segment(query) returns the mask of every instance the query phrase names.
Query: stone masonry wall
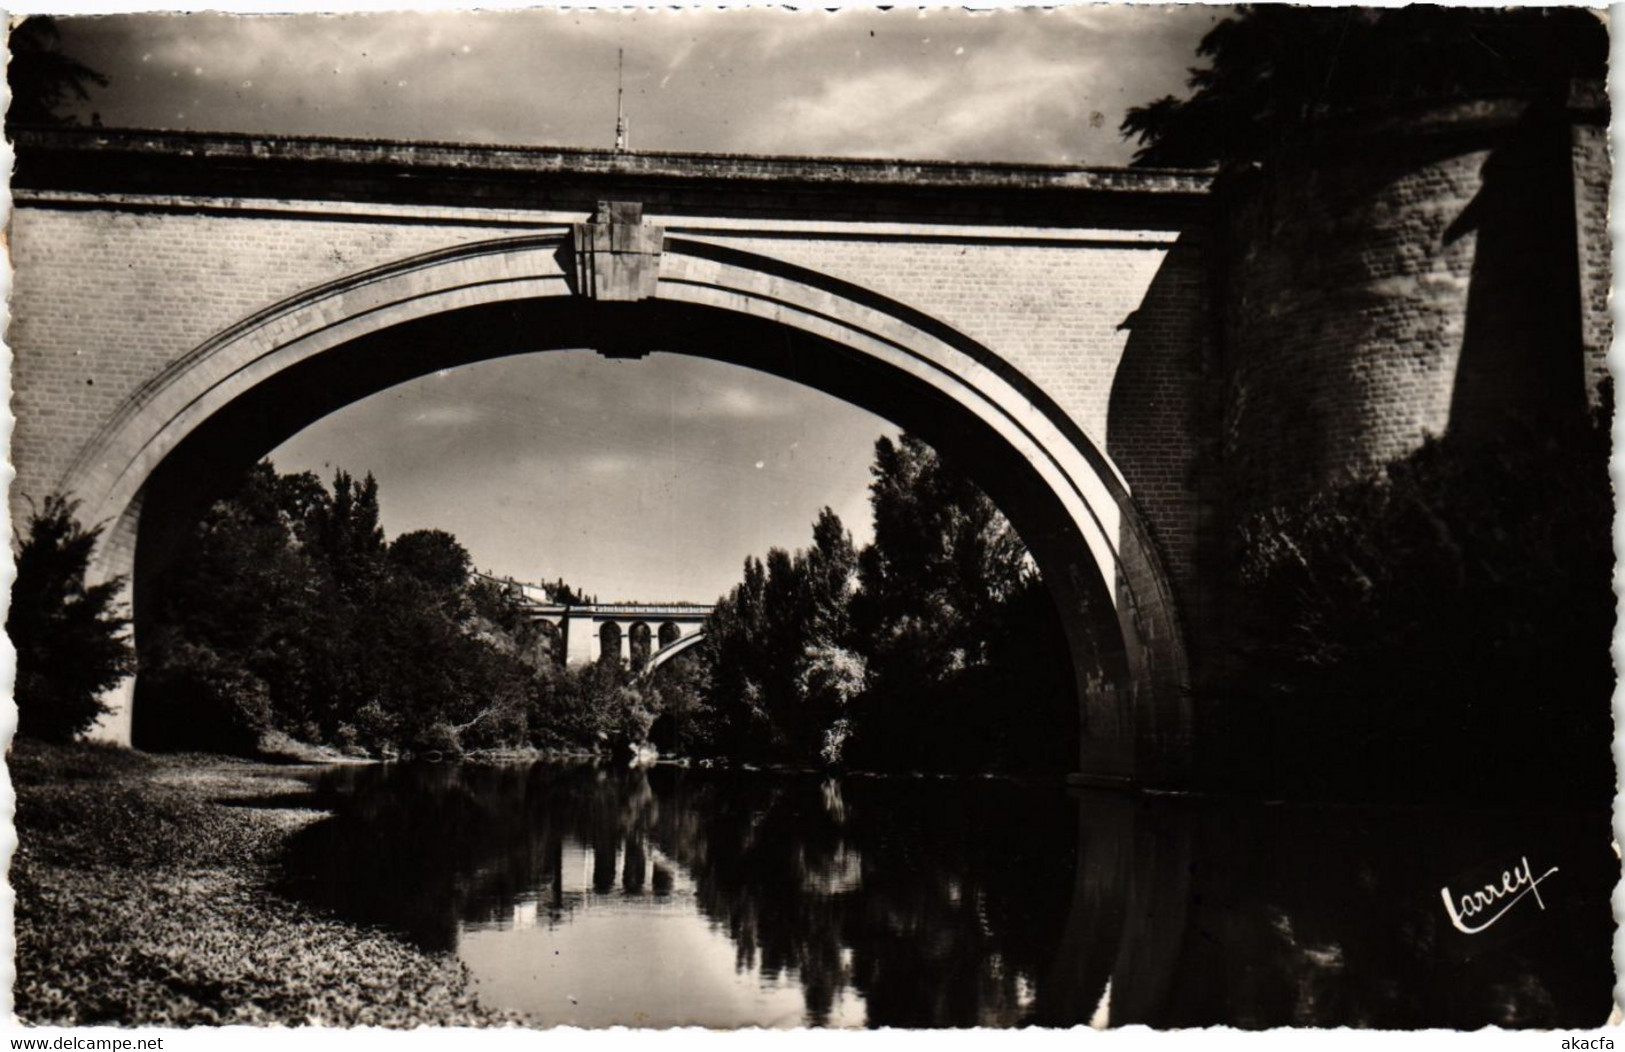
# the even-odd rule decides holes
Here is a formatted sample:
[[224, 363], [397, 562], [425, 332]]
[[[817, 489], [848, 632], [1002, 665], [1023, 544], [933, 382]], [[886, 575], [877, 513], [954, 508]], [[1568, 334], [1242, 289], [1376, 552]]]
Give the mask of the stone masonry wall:
[[127, 399], [168, 365], [226, 327], [297, 292], [346, 274], [440, 247], [491, 237], [490, 231], [449, 227], [386, 226], [297, 220], [20, 207], [14, 213], [10, 232], [13, 269], [12, 322], [6, 337], [13, 353], [13, 462], [18, 473], [13, 488], [13, 514], [21, 497], [40, 498], [56, 486], [81, 448]]
[[[1574, 172], [1542, 145], [1550, 141], [1522, 104], [1471, 105], [1355, 131], [1235, 180], [1225, 191], [1225, 321], [1224, 472], [1238, 510], [1284, 499], [1403, 457], [1425, 438], [1474, 424], [1475, 414], [1515, 406], [1520, 398], [1580, 401], [1588, 368], [1594, 382], [1608, 343], [1606, 201], [1608, 178], [1605, 142], [1590, 128], [1576, 131]], [[1539, 211], [1566, 189], [1551, 179], [1574, 180], [1581, 259], [1580, 287], [1529, 290], [1528, 274], [1543, 277], [1562, 268], [1543, 264], [1573, 251], [1577, 231]]]
[[922, 310], [999, 353], [1061, 405], [1099, 448], [1113, 459], [1149, 522], [1171, 576], [1182, 585], [1193, 571], [1196, 536], [1189, 419], [1207, 323], [1204, 261], [1194, 242], [1173, 254], [1166, 245], [1056, 245], [731, 238], [733, 245], [836, 276]]
[[[416, 222], [310, 218], [262, 213], [135, 211], [113, 207], [58, 207], [23, 203], [12, 222], [14, 395], [14, 500], [49, 492], [96, 429], [160, 370], [222, 329], [288, 296], [349, 273], [445, 247], [524, 231], [458, 225], [442, 208]], [[1191, 573], [1194, 529], [1185, 411], [1204, 322], [1202, 266], [1195, 244], [1182, 244], [1173, 262], [1165, 242], [1037, 242], [812, 235], [766, 237], [709, 233], [708, 238], [836, 276], [909, 305], [985, 343], [1046, 390], [1116, 462], [1143, 506], [1176, 579]]]
[[1446, 428], [1473, 257], [1472, 235], [1447, 242], [1445, 232], [1476, 191], [1482, 152], [1461, 154], [1422, 166], [1397, 157], [1386, 172], [1298, 172], [1259, 188], [1236, 209], [1230, 231], [1229, 290], [1225, 302], [1230, 370], [1224, 435], [1226, 474], [1248, 502], [1320, 486], [1351, 470], [1373, 467], [1408, 452], [1427, 433], [1441, 433]]
[[1574, 128], [1573, 156], [1576, 190], [1577, 231], [1583, 308], [1582, 321], [1587, 363], [1588, 400], [1595, 404], [1599, 384], [1608, 376], [1607, 355], [1613, 339], [1613, 324], [1609, 309], [1611, 286], [1611, 241], [1608, 225], [1612, 167], [1608, 144], [1608, 127], [1605, 119], [1597, 122], [1580, 123]]

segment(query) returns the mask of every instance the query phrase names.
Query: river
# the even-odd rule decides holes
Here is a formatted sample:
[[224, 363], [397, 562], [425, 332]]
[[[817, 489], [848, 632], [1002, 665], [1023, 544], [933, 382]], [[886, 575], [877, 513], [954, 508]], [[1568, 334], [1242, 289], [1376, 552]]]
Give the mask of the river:
[[1619, 873], [1606, 811], [1583, 815], [1276, 805], [1114, 794], [994, 779], [900, 778], [537, 762], [529, 765], [421, 764], [327, 769], [311, 776], [316, 801], [335, 813], [295, 837], [283, 862], [283, 891], [350, 920], [395, 931], [428, 949], [455, 952], [471, 971], [484, 1004], [521, 1011], [540, 1025], [913, 1027], [1051, 1025], [1456, 1027], [1601, 1025], [1611, 1009], [1611, 892]]

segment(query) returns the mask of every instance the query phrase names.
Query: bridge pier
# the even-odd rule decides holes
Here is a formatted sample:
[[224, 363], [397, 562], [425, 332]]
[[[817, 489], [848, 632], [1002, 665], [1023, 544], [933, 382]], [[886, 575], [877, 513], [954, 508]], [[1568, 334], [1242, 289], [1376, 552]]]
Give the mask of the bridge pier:
[[569, 615], [564, 618], [565, 630], [565, 664], [572, 667], [591, 663], [598, 657], [598, 637], [594, 618], [590, 613]]

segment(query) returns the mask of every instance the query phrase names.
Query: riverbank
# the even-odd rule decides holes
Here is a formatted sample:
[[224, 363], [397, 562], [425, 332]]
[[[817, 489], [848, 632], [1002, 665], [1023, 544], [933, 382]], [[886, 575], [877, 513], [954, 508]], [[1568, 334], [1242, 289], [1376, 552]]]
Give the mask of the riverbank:
[[16, 974], [13, 1010], [23, 1023], [73, 1026], [99, 1024], [172, 1026], [258, 1024], [412, 1027], [498, 1025], [517, 1019], [479, 1007], [462, 964], [448, 955], [429, 955], [390, 935], [325, 917], [272, 891], [275, 862], [288, 836], [325, 815], [299, 805], [306, 787], [284, 767], [214, 756], [154, 756], [88, 745], [59, 747], [18, 740], [6, 759], [17, 797], [16, 826], [20, 842], [8, 874], [16, 896]]

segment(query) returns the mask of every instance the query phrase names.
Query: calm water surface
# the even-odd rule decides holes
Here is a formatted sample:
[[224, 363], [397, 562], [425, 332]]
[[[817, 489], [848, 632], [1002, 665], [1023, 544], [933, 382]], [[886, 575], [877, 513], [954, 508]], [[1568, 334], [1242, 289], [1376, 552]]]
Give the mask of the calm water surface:
[[[344, 917], [397, 931], [428, 949], [455, 952], [473, 973], [483, 1003], [522, 1011], [541, 1025], [904, 1026], [1126, 1025], [1597, 1026], [1611, 1009], [1611, 891], [1619, 872], [1606, 812], [1585, 816], [1317, 808], [1125, 797], [984, 779], [885, 778], [537, 763], [523, 766], [402, 765], [326, 770], [314, 778], [317, 799], [336, 813], [296, 837], [284, 862], [287, 891]], [[1526, 858], [1535, 876], [1559, 868], [1482, 932], [1459, 932], [1440, 895], [1481, 889]]]

